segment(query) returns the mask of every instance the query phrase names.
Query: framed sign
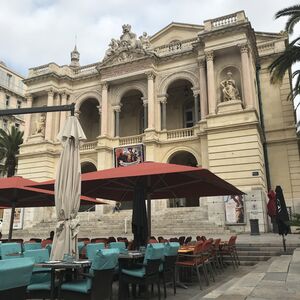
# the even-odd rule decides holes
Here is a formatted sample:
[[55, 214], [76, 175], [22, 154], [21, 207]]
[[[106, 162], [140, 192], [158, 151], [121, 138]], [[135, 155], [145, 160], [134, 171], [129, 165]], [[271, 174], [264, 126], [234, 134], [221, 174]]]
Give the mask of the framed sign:
[[231, 224], [238, 224], [245, 223], [244, 204], [244, 196], [242, 195], [232, 195], [230, 196], [224, 196], [225, 210], [225, 217], [226, 223]]
[[15, 211], [13, 227], [13, 229], [22, 229], [23, 227], [24, 212], [24, 208], [16, 208]]
[[144, 145], [142, 144], [137, 144], [139, 145], [134, 145], [114, 148], [114, 161], [115, 167], [124, 167], [144, 162]]

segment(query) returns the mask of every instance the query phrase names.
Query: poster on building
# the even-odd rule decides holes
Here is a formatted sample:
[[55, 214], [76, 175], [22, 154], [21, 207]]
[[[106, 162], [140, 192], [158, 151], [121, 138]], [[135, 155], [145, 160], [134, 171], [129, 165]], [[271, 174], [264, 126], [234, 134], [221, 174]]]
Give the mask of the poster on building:
[[144, 162], [144, 145], [142, 144], [137, 144], [139, 145], [135, 145], [120, 147], [114, 148], [114, 157], [115, 167], [123, 167], [137, 164], [143, 162]]
[[15, 211], [14, 218], [13, 229], [22, 229], [23, 227], [24, 212], [24, 208], [16, 208]]
[[243, 195], [231, 195], [229, 196], [224, 196], [225, 210], [225, 219], [226, 223], [231, 224], [238, 224], [245, 223], [244, 204], [244, 200]]

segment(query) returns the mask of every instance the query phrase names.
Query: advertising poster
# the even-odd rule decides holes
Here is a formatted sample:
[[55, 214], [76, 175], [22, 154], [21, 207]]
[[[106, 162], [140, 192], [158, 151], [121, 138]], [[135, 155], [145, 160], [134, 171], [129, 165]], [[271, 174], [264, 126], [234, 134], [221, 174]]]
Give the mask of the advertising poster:
[[24, 210], [24, 208], [16, 208], [15, 211], [13, 227], [13, 229], [22, 229], [23, 227]]
[[114, 157], [115, 167], [124, 167], [137, 164], [143, 162], [144, 162], [144, 146], [143, 144], [140, 144], [136, 145], [122, 147], [114, 148]]
[[230, 196], [224, 196], [225, 208], [225, 217], [226, 223], [231, 224], [236, 224], [245, 223], [244, 204], [244, 199], [242, 195], [232, 195]]

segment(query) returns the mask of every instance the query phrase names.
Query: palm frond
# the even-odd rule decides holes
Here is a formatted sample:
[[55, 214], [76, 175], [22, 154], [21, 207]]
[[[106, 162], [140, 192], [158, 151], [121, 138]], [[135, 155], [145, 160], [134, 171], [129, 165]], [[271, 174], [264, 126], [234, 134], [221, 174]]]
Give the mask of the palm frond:
[[278, 11], [275, 15], [276, 20], [277, 19], [283, 16], [288, 16], [292, 14], [297, 14], [299, 13], [300, 15], [300, 5], [293, 5], [293, 6], [286, 8], [283, 9]]

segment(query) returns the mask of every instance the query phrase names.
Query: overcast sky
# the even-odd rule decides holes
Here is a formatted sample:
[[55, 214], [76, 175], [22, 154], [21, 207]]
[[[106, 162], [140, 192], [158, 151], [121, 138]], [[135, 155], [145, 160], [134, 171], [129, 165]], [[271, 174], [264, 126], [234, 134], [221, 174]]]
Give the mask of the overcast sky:
[[[274, 15], [278, 10], [300, 2], [291, 0], [146, 0], [108, 0], [104, 1], [96, 0], [0, 0], [0, 59], [22, 75], [26, 75], [29, 68], [53, 62], [60, 64], [70, 64], [70, 52], [74, 47], [76, 34], [77, 36], [77, 46], [81, 56], [81, 65], [97, 62], [101, 60], [111, 38], [120, 38], [122, 24], [127, 23], [132, 25], [132, 31], [140, 36], [144, 30], [151, 36], [172, 21], [197, 24], [203, 24], [204, 20], [217, 17], [241, 10], [245, 10], [247, 16], [255, 30], [260, 31], [278, 32], [284, 28], [284, 19], [274, 20]], [[300, 33], [300, 24], [295, 32]]]

